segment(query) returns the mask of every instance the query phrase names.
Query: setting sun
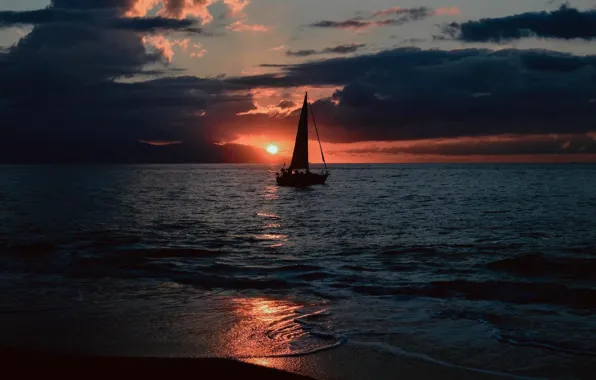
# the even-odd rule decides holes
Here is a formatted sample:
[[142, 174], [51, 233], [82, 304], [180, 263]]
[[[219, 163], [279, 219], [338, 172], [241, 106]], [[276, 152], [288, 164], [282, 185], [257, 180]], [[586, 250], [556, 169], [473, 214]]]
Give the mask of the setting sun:
[[278, 146], [273, 144], [269, 144], [266, 148], [267, 152], [273, 155], [277, 154], [279, 150]]

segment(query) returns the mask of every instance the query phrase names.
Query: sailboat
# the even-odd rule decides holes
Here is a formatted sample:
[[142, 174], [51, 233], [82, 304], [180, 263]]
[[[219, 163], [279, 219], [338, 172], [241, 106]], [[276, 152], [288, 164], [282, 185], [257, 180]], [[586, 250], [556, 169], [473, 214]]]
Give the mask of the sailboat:
[[[308, 101], [308, 93], [306, 93], [299, 121], [292, 159], [289, 169], [283, 168], [276, 175], [277, 184], [281, 186], [300, 187], [307, 187], [313, 185], [321, 185], [325, 183], [329, 175], [318, 131], [312, 110]], [[314, 173], [310, 171], [308, 157], [308, 128], [309, 108], [310, 108], [312, 118], [320, 148], [322, 158], [325, 168], [324, 173]]]

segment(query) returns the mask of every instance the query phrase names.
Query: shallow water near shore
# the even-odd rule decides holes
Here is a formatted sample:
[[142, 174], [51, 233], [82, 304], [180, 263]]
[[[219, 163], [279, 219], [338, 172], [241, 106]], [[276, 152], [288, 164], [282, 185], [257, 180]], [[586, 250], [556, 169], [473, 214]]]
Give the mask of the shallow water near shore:
[[[596, 219], [596, 166], [586, 165], [362, 165], [332, 166], [328, 185], [306, 189], [281, 188], [274, 185], [274, 167], [243, 165], [64, 166], [0, 166], [0, 298], [1, 344], [111, 355], [232, 357], [271, 366], [330, 357], [340, 350], [358, 352], [351, 364], [373, 365], [375, 356], [406, 358], [448, 368], [466, 368], [470, 377], [495, 373], [523, 377], [584, 378], [596, 368]], [[334, 370], [327, 360], [324, 370], [333, 379]], [[288, 370], [309, 371], [294, 363]]]

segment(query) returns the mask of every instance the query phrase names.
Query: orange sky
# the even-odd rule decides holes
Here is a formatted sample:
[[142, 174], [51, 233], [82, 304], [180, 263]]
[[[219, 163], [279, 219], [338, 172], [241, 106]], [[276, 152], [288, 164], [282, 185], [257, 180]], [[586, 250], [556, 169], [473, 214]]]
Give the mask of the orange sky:
[[[521, 141], [532, 141], [548, 139], [560, 139], [563, 147], [572, 136], [542, 136], [538, 135], [518, 136], [504, 135], [500, 136], [470, 137], [405, 141], [341, 143], [323, 143], [323, 149], [327, 163], [410, 163], [455, 162], [467, 163], [478, 162], [501, 162], [505, 163], [524, 162], [544, 163], [551, 162], [596, 162], [596, 154], [511, 154], [507, 155], [489, 154], [469, 154], [465, 155], [449, 154], [420, 154], [400, 152], [387, 152], [391, 149], [396, 150], [421, 147], [428, 148], [446, 146], [456, 146], [464, 147], [472, 145], [484, 144], [515, 143]], [[269, 162], [281, 164], [290, 162], [294, 143], [293, 139], [274, 139], [263, 134], [242, 136], [233, 142], [254, 147], [265, 151], [270, 144], [275, 145], [280, 149], [277, 155], [268, 154]], [[318, 142], [314, 140], [309, 140], [309, 162], [314, 163], [322, 163]], [[587, 136], [596, 139], [595, 134], [591, 133]]]

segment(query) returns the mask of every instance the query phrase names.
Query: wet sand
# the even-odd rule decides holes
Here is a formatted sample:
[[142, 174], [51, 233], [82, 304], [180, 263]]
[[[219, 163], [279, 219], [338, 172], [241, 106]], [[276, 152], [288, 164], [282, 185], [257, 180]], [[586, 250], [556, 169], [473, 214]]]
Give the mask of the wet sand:
[[493, 373], [471, 371], [465, 368], [449, 367], [419, 360], [415, 358], [397, 357], [388, 353], [378, 352], [348, 346], [337, 349], [301, 357], [285, 358], [247, 359], [243, 361], [220, 358], [168, 358], [146, 357], [118, 357], [64, 354], [40, 350], [5, 347], [0, 349], [0, 361], [4, 370], [26, 378], [41, 377], [58, 377], [66, 380], [84, 377], [101, 378], [110, 378], [123, 375], [138, 378], [157, 378], [161, 379], [192, 376], [199, 378], [207, 378], [277, 380], [316, 380], [392, 379], [398, 377], [402, 379], [454, 379], [494, 380], [510, 378], [525, 378]]
[[126, 358], [67, 355], [54, 354], [41, 351], [7, 348], [0, 348], [0, 362], [5, 373], [14, 374], [21, 378], [32, 378], [36, 377], [70, 379], [93, 378], [121, 378], [125, 376], [147, 379], [151, 378], [172, 379], [179, 377], [237, 379], [243, 378], [265, 380], [307, 380], [311, 378], [274, 369], [229, 359], [211, 359], [207, 358], [195, 359], [169, 358]]
[[389, 352], [368, 347], [361, 347], [348, 343], [347, 344], [334, 349], [300, 357], [252, 359], [246, 360], [247, 362], [309, 376], [318, 380], [362, 380], [366, 379], [385, 380], [401, 379], [405, 380], [428, 379], [453, 380], [463, 379], [470, 380], [481, 380], [532, 379], [532, 377], [515, 376], [440, 364], [414, 357], [398, 356]]

